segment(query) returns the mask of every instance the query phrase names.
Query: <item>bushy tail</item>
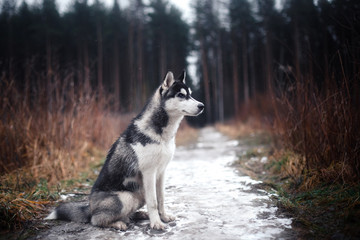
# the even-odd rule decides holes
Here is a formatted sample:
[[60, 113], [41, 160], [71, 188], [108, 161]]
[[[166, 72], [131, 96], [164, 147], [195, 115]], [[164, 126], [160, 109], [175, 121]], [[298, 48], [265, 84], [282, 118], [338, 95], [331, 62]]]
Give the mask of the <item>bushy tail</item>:
[[69, 202], [71, 203], [66, 203], [62, 204], [55, 209], [50, 215], [45, 218], [45, 220], [50, 220], [55, 219], [69, 221], [79, 222], [86, 223], [90, 222], [91, 218], [90, 207], [88, 203], [86, 202]]

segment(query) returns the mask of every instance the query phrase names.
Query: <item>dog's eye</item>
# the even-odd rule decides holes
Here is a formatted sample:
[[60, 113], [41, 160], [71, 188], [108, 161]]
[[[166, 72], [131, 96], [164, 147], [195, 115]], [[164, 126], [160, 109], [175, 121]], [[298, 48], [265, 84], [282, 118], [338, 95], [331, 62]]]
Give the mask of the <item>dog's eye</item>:
[[176, 95], [180, 98], [185, 98], [186, 96], [182, 93], [178, 93], [178, 95]]

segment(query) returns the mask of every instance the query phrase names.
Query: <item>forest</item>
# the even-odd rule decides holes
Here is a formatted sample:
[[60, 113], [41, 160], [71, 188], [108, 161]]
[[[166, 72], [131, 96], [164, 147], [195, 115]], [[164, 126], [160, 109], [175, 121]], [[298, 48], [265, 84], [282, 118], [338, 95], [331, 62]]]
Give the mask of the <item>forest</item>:
[[[348, 82], [349, 93], [354, 101], [359, 101], [359, 89], [355, 79], [358, 74], [358, 14], [359, 3], [355, 0], [335, 1], [319, 0], [284, 1], [280, 10], [275, 7], [275, 1], [255, 1], [249, 2], [245, 0], [223, 1], [194, 1], [192, 6], [195, 16], [194, 21], [190, 24], [183, 20], [181, 11], [167, 1], [150, 1], [147, 5], [141, 1], [131, 1], [126, 8], [121, 8], [117, 0], [109, 10], [98, 0], [91, 5], [86, 1], [74, 1], [66, 12], [60, 14], [56, 0], [45, 0], [40, 4], [27, 5], [26, 1], [4, 0], [1, 7], [0, 30], [1, 28], [0, 49], [2, 79], [15, 81], [17, 88], [28, 96], [36, 96], [36, 86], [47, 85], [47, 94], [53, 95], [54, 91], [50, 85], [59, 84], [65, 88], [80, 86], [88, 91], [113, 96], [111, 103], [114, 111], [129, 112], [138, 110], [169, 69], [177, 73], [187, 68], [187, 57], [191, 51], [196, 51], [198, 72], [196, 78], [200, 78], [200, 86], [195, 87], [211, 108], [207, 109], [205, 122], [214, 122], [240, 115], [241, 106], [246, 106], [252, 100], [271, 91], [289, 92], [294, 82], [305, 83], [305, 79], [319, 91], [340, 85], [345, 76]], [[249, 110], [243, 109], [243, 116]]]
[[194, 16], [191, 22], [184, 20], [182, 12], [167, 0], [131, 1], [124, 7], [116, 0], [109, 9], [99, 0], [90, 3], [86, 0], [74, 0], [65, 12], [60, 12], [57, 0], [44, 0], [30, 5], [26, 1], [2, 0], [0, 8], [0, 173], [10, 173], [25, 166], [29, 167], [32, 177], [45, 179], [50, 182], [76, 175], [77, 169], [85, 168], [98, 148], [107, 148], [132, 116], [138, 112], [169, 70], [177, 74], [189, 68], [188, 58], [191, 54], [196, 60], [196, 75], [188, 75], [187, 81], [192, 87], [194, 97], [205, 103], [206, 111], [198, 120], [189, 119], [189, 123], [194, 126], [231, 121], [246, 121], [256, 118], [271, 125], [272, 131], [279, 136], [284, 147], [302, 156], [294, 164], [298, 172], [292, 175], [310, 185], [314, 182], [356, 183], [360, 177], [360, 2], [356, 0], [283, 0], [278, 5], [276, 0], [194, 0], [191, 6]]

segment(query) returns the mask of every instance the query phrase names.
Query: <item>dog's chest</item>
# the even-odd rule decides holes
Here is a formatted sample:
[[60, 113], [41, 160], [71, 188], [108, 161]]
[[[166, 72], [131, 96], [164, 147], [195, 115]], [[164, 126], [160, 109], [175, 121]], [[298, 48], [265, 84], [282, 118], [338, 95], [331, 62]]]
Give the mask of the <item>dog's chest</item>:
[[169, 142], [162, 142], [158, 143], [148, 144], [144, 146], [142, 144], [138, 144], [132, 145], [133, 148], [137, 156], [139, 164], [140, 169], [142, 170], [154, 168], [160, 169], [165, 168], [174, 155], [175, 149], [175, 144], [174, 140]]

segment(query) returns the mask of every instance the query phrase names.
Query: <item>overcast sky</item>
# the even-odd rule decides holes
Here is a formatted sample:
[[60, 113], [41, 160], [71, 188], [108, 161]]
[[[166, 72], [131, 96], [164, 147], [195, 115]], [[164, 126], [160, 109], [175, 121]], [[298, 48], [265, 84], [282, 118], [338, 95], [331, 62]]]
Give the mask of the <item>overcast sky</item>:
[[[183, 14], [183, 19], [190, 23], [191, 19], [192, 11], [190, 7], [190, 1], [192, 0], [169, 0], [169, 2], [173, 4], [179, 8], [179, 10], [181, 10]], [[71, 3], [75, 0], [56, 0], [56, 2], [58, 6], [60, 12], [64, 12], [73, 4]], [[105, 6], [109, 8], [113, 6], [114, 0], [99, 0], [105, 4]], [[119, 0], [119, 3], [121, 7], [122, 8], [126, 7], [131, 0]], [[41, 0], [26, 0], [29, 4], [38, 3], [40, 4], [43, 1]], [[91, 5], [94, 1], [95, 0], [88, 0], [88, 3]], [[149, 0], [148, 0], [144, 0], [144, 3], [148, 4]]]

